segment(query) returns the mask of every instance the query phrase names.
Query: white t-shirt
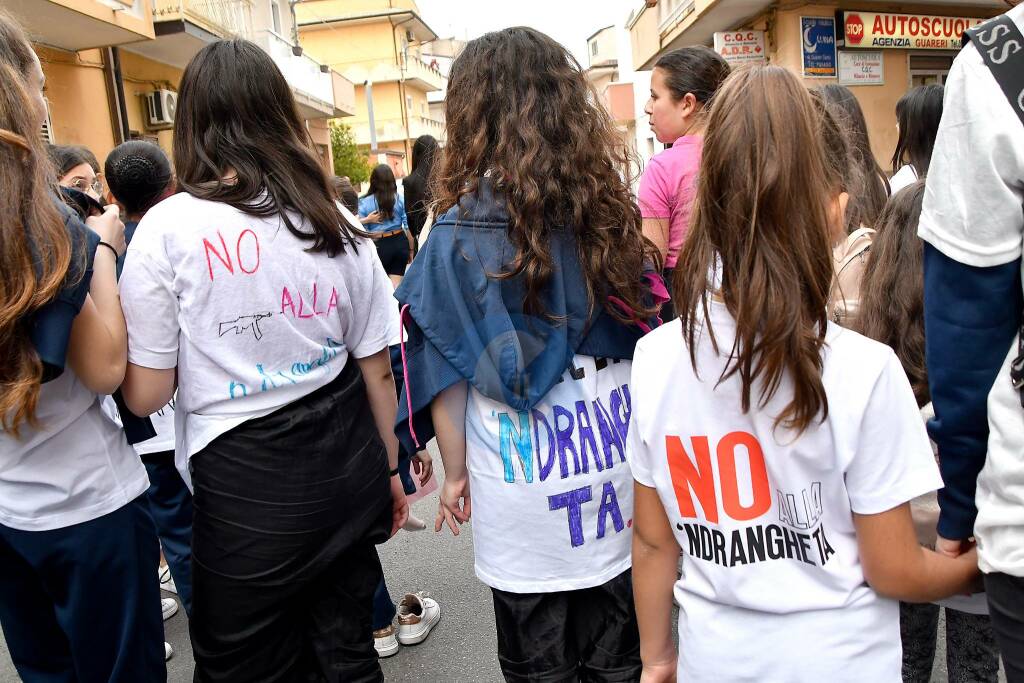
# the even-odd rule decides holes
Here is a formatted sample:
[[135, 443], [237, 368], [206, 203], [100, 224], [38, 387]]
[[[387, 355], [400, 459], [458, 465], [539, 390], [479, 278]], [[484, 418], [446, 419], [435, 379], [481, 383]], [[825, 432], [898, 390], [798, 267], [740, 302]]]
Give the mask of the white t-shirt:
[[575, 590], [602, 585], [631, 567], [632, 479], [625, 457], [625, 442], [631, 424], [630, 361], [609, 361], [578, 355], [561, 380], [532, 411], [517, 411], [470, 388], [466, 416], [467, 461], [473, 505], [473, 529], [476, 575], [490, 587], [516, 593], [541, 593]]
[[0, 431], [0, 525], [26, 531], [43, 531], [63, 528], [95, 519], [119, 509], [145, 492], [149, 485], [147, 473], [133, 449], [127, 444], [122, 431], [102, 414], [99, 397], [83, 386], [69, 366], [57, 379], [42, 385], [37, 408], [38, 428], [22, 425], [18, 440], [9, 433]]
[[[162, 202], [146, 213], [133, 238], [119, 285], [129, 334], [129, 362], [149, 368], [178, 370], [175, 428], [178, 459], [190, 457], [215, 438], [245, 421], [271, 413], [327, 384], [341, 372], [349, 357], [364, 358], [386, 348], [396, 320], [392, 286], [370, 241], [361, 239], [334, 258], [306, 251], [313, 243], [295, 237], [279, 219], [252, 217], [225, 204], [200, 200], [182, 192]], [[293, 222], [310, 231], [309, 225], [294, 215]]]
[[901, 190], [911, 185], [918, 180], [918, 176], [916, 171], [912, 164], [905, 164], [893, 175], [889, 182], [891, 195], [894, 195]]
[[[945, 85], [944, 107], [928, 176], [918, 235], [950, 258], [967, 265], [985, 267], [1007, 264], [1021, 257], [1024, 228], [1024, 128], [972, 42], [956, 57]], [[990, 432], [986, 462], [978, 478], [976, 496], [978, 512], [975, 527], [981, 569], [986, 573], [999, 572], [1024, 577], [1024, 420], [1019, 395], [1010, 382], [1010, 363], [1016, 357], [1018, 341], [1014, 339], [987, 400]], [[1024, 4], [1007, 11], [1007, 15], [1024, 31]]]
[[641, 485], [656, 488], [683, 553], [682, 576], [674, 590], [679, 606], [679, 679], [689, 681], [900, 681], [901, 661], [898, 603], [881, 597], [865, 583], [852, 515], [882, 513], [942, 484], [911, 387], [894, 353], [887, 347], [829, 322], [822, 379], [830, 408], [825, 423], [813, 423], [801, 436], [773, 423], [792, 396], [792, 382], [785, 378], [768, 406], [741, 413], [741, 383], [737, 374], [719, 382], [735, 333], [735, 324], [723, 303], [709, 306], [720, 357], [704, 334], [698, 339], [696, 355], [700, 376], [695, 375], [678, 319], [647, 335], [637, 346], [631, 383], [634, 419], [627, 450], [634, 477]]

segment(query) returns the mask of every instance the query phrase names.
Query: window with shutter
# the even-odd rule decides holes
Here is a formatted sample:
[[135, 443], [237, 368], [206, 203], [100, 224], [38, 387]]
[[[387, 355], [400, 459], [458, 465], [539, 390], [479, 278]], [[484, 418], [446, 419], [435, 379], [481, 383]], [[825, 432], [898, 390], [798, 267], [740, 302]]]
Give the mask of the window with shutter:
[[54, 139], [49, 110], [49, 106], [47, 101], [47, 113], [40, 132], [43, 142], [49, 144], [54, 144]]

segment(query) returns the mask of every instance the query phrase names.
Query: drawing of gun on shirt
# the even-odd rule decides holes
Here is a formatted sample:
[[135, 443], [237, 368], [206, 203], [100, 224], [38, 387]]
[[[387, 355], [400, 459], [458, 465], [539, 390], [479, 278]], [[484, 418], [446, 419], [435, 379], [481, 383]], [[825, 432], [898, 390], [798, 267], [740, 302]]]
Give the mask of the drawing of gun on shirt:
[[230, 331], [234, 331], [236, 335], [242, 334], [248, 330], [251, 330], [255, 339], [259, 340], [263, 337], [260, 325], [261, 320], [272, 316], [271, 312], [241, 316], [231, 321], [223, 322], [219, 322], [218, 336], [222, 337]]

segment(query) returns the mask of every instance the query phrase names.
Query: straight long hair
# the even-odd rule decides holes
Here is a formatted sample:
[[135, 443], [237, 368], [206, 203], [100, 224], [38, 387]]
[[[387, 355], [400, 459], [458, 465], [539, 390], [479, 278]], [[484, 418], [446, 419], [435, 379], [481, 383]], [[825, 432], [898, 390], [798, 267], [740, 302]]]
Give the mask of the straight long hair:
[[925, 406], [930, 400], [925, 357], [923, 244], [916, 234], [925, 192], [925, 183], [923, 179], [895, 194], [888, 203], [877, 223], [877, 233], [873, 240], [860, 294], [859, 332], [891, 347], [900, 361], [913, 389], [919, 406]]
[[897, 172], [906, 162], [912, 165], [918, 177], [922, 178], [927, 175], [940, 121], [942, 117], [944, 90], [942, 85], [933, 84], [915, 87], [902, 96], [895, 107], [899, 131], [899, 136], [892, 160], [893, 172]]
[[35, 424], [43, 367], [29, 336], [29, 321], [34, 313], [57, 295], [68, 273], [72, 257], [71, 240], [58, 209], [50, 163], [39, 134], [39, 122], [24, 80], [32, 63], [31, 48], [21, 28], [11, 19], [0, 12], [0, 217], [0, 300], [0, 427], [17, 437], [22, 424]]
[[846, 211], [847, 232], [852, 232], [863, 226], [873, 225], [886, 204], [890, 191], [888, 182], [872, 151], [866, 121], [860, 104], [850, 89], [839, 84], [828, 84], [820, 90], [832, 116], [844, 131], [852, 169], [850, 186], [850, 200]]
[[386, 164], [378, 164], [371, 172], [368, 189], [363, 197], [375, 197], [380, 215], [383, 220], [389, 220], [393, 218], [397, 195], [397, 183], [393, 172], [390, 166]]
[[[353, 236], [364, 233], [344, 219], [335, 202], [329, 179], [316, 156], [306, 128], [298, 114], [290, 87], [268, 54], [249, 41], [238, 39], [214, 42], [206, 46], [188, 63], [181, 80], [174, 132], [174, 160], [179, 188], [200, 199], [225, 203], [246, 214], [259, 217], [279, 216], [289, 231], [298, 238], [312, 243], [308, 250], [334, 256], [353, 243]], [[296, 213], [310, 223], [311, 231], [304, 230], [289, 217], [289, 212]]]
[[821, 377], [827, 320], [826, 306], [833, 273], [831, 242], [834, 197], [844, 189], [843, 169], [848, 163], [845, 149], [826, 152], [824, 139], [839, 136], [835, 122], [790, 72], [776, 65], [736, 70], [721, 88], [711, 107], [699, 174], [697, 198], [691, 227], [675, 270], [675, 299], [694, 370], [699, 373], [696, 356], [698, 337], [706, 330], [715, 351], [719, 351], [709, 313], [713, 279], [720, 279], [719, 295], [735, 321], [736, 335], [719, 382], [738, 374], [742, 385], [742, 411], [749, 412], [756, 390], [762, 407], [776, 394], [784, 377], [791, 379], [793, 396], [775, 423], [802, 433], [817, 416], [827, 417], [828, 403]]
[[439, 152], [439, 145], [437, 140], [433, 136], [427, 135], [422, 135], [415, 140], [412, 149], [412, 167], [410, 175], [416, 175], [423, 178], [425, 181], [429, 181], [431, 177], [434, 164]]
[[[657, 307], [648, 299], [641, 277], [646, 263], [660, 269], [660, 257], [641, 231], [641, 216], [628, 187], [631, 165], [627, 149], [619, 139], [609, 117], [573, 56], [562, 45], [532, 28], [516, 27], [487, 34], [470, 42], [453, 64], [446, 99], [447, 141], [435, 189], [438, 212], [457, 206], [461, 197], [475, 193], [485, 175], [492, 179], [509, 213], [508, 237], [516, 251], [500, 278], [522, 277], [525, 288], [524, 311], [547, 317], [540, 298], [557, 265], [551, 256], [550, 240], [553, 230], [568, 230], [576, 242], [591, 308], [598, 301], [611, 316], [628, 323], [657, 314]], [[615, 295], [631, 309], [633, 316], [609, 303], [607, 296]]]

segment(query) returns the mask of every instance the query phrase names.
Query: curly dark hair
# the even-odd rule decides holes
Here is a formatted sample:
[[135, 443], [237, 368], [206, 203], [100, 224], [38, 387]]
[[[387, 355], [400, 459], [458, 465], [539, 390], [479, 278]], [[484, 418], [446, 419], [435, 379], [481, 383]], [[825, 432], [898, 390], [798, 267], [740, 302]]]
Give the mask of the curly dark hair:
[[869, 259], [863, 275], [857, 331], [891, 347], [900, 361], [913, 389], [919, 406], [925, 406], [930, 400], [925, 355], [923, 244], [916, 234], [925, 192], [925, 183], [923, 179], [895, 194], [886, 205], [877, 223], [877, 234], [872, 243]]
[[[640, 214], [628, 186], [633, 161], [578, 63], [562, 45], [532, 28], [515, 27], [487, 34], [469, 43], [452, 66], [446, 99], [447, 140], [436, 185], [436, 204], [440, 213], [457, 205], [460, 198], [476, 192], [483, 177], [490, 177], [502, 195], [509, 214], [509, 237], [518, 252], [499, 278], [523, 277], [526, 292], [524, 309], [532, 314], [546, 316], [539, 299], [555, 268], [548, 243], [552, 230], [567, 229], [575, 235], [592, 309], [597, 301], [615, 318], [625, 323], [657, 314], [657, 307], [646, 296], [641, 276], [646, 262], [660, 269], [660, 260], [653, 245], [642, 236]], [[607, 302], [608, 295], [618, 296], [634, 313], [632, 318]]]

